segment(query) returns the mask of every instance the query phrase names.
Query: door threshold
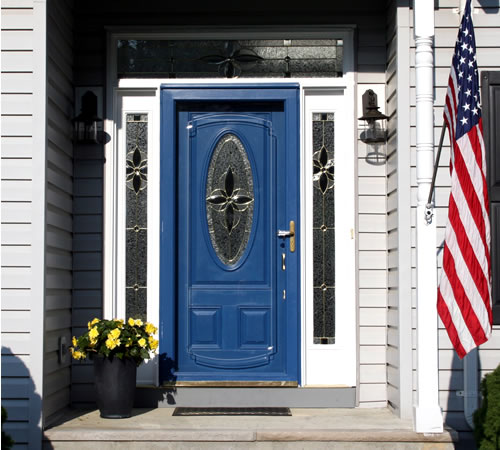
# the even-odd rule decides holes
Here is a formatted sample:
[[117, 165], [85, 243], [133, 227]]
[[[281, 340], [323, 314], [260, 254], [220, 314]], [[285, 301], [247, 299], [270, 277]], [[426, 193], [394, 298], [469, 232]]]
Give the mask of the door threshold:
[[257, 387], [261, 388], [266, 387], [286, 387], [295, 388], [299, 386], [297, 381], [251, 381], [239, 380], [235, 381], [203, 380], [201, 381], [182, 381], [164, 382], [161, 387], [219, 387], [217, 388], [225, 387]]

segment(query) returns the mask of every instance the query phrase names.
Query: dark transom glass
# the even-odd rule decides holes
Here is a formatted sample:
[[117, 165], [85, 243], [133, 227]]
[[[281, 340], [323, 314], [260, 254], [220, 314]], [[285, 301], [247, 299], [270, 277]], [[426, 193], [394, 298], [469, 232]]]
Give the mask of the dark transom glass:
[[126, 242], [126, 317], [140, 318], [146, 321], [147, 309], [147, 177], [148, 135], [148, 114], [126, 114], [126, 121], [126, 232], [125, 236]]
[[250, 163], [245, 149], [239, 138], [233, 134], [228, 133], [221, 137], [215, 147], [208, 169], [206, 189], [206, 209], [208, 228], [213, 248], [219, 259], [226, 265], [235, 265], [243, 254], [249, 241], [253, 219], [254, 198], [253, 177]]
[[313, 256], [314, 340], [314, 344], [335, 344], [335, 208], [334, 121], [334, 113], [314, 113], [312, 118], [313, 122], [313, 212]]
[[339, 39], [279, 39], [227, 40], [216, 39], [212, 40], [118, 40], [118, 78], [141, 77], [190, 78], [255, 78], [259, 77], [274, 78], [340, 77], [343, 73], [343, 41]]

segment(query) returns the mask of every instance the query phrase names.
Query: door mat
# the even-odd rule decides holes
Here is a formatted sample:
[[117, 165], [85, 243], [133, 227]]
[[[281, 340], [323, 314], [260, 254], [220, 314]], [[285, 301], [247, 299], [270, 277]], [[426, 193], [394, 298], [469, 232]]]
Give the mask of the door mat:
[[198, 408], [188, 407], [176, 407], [173, 413], [173, 416], [292, 416], [290, 409], [286, 407], [221, 407], [217, 408], [213, 407]]

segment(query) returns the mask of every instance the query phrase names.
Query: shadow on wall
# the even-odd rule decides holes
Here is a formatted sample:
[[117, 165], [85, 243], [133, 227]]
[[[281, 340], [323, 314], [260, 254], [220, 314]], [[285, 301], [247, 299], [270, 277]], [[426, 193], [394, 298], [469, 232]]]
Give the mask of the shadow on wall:
[[[1, 369], [2, 377], [1, 404], [6, 410], [9, 418], [2, 429], [11, 436], [15, 443], [13, 449], [20, 448], [27, 448], [35, 450], [42, 448], [42, 431], [39, 426], [41, 415], [41, 398], [35, 391], [35, 385], [30, 375], [30, 371], [23, 360], [14, 354], [10, 348], [2, 346], [2, 360]], [[52, 449], [51, 443], [43, 445], [45, 449]]]
[[[498, 2], [493, 2], [490, 0], [477, 0], [476, 4], [472, 3], [473, 8], [474, 7], [478, 7], [477, 2], [486, 14], [498, 14], [498, 13], [500, 9], [498, 5]], [[493, 5], [493, 3], [497, 3], [497, 5]]]
[[468, 424], [465, 415], [465, 409], [464, 398], [465, 392], [464, 367], [466, 358], [471, 357], [477, 357], [474, 353], [466, 356], [462, 361], [454, 350], [453, 351], [453, 357], [451, 365], [451, 374], [448, 387], [449, 393], [446, 408], [445, 425], [457, 431], [459, 435], [459, 441], [455, 445], [455, 449], [460, 450], [477, 450], [472, 428]]

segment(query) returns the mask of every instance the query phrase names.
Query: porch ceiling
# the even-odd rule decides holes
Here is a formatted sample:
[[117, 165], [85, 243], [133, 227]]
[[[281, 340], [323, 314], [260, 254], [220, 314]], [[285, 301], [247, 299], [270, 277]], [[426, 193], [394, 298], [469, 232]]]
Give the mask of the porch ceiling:
[[125, 0], [118, 3], [114, 1], [106, 1], [90, 0], [85, 2], [75, 2], [76, 14], [82, 16], [90, 15], [94, 16], [109, 17], [113, 24], [120, 25], [133, 25], [146, 21], [150, 24], [158, 25], [177, 24], [208, 24], [229, 26], [242, 24], [303, 23], [356, 23], [357, 15], [373, 16], [374, 25], [377, 21], [376, 15], [385, 14], [387, 0], [367, 0], [335, 1], [327, 2], [316, 0], [305, 2], [271, 2], [263, 0], [259, 0], [248, 3], [223, 0], [209, 2], [197, 0], [190, 2], [176, 2], [154, 1], [139, 3], [135, 1]]

